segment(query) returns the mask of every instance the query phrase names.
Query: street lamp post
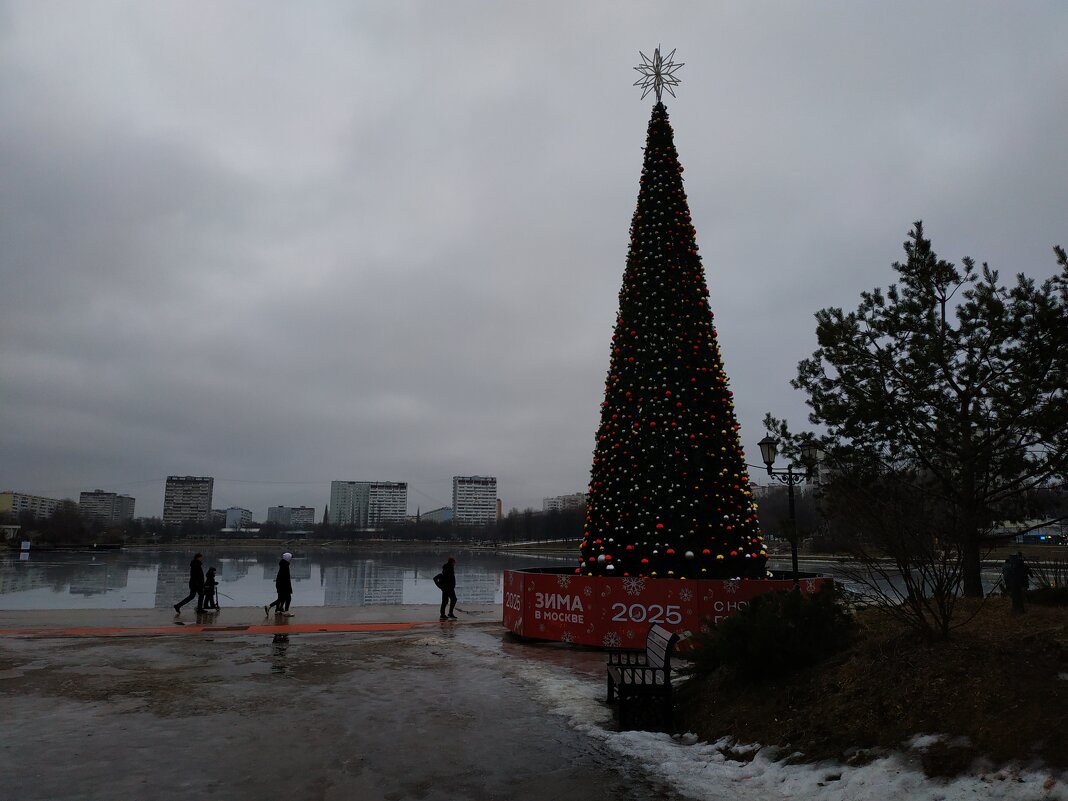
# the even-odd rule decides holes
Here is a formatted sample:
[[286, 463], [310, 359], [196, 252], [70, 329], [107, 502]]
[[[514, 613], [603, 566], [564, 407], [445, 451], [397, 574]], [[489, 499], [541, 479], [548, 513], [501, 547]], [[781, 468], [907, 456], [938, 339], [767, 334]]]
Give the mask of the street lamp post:
[[812, 464], [818, 452], [818, 447], [810, 442], [801, 447], [802, 460], [805, 465], [805, 473], [794, 473], [792, 464], [788, 464], [785, 471], [772, 469], [777, 453], [778, 441], [768, 434], [758, 444], [769, 476], [785, 484], [788, 489], [788, 505], [791, 533], [790, 537], [793, 581], [796, 587], [799, 581], [798, 554], [798, 537], [796, 521], [794, 494], [794, 486], [811, 478], [812, 472]]

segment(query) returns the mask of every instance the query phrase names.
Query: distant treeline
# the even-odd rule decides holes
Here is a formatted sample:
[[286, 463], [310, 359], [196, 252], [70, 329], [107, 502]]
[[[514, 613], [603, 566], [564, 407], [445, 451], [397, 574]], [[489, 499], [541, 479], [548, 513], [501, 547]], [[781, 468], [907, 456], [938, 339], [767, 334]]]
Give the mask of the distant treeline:
[[63, 503], [50, 518], [36, 518], [30, 513], [22, 513], [17, 517], [0, 515], [0, 523], [14, 523], [22, 526], [15, 540], [28, 540], [41, 544], [62, 545], [133, 543], [168, 543], [208, 537], [275, 540], [300, 538], [357, 542], [363, 539], [391, 538], [401, 540], [438, 541], [445, 540], [511, 542], [581, 539], [585, 509], [546, 512], [513, 510], [494, 524], [481, 526], [419, 519], [391, 524], [374, 531], [362, 530], [327, 524], [317, 524], [306, 531], [296, 532], [275, 523], [254, 524], [248, 531], [222, 533], [221, 523], [187, 521], [178, 525], [164, 525], [160, 518], [139, 518], [116, 525], [108, 525], [84, 518], [77, 503]]

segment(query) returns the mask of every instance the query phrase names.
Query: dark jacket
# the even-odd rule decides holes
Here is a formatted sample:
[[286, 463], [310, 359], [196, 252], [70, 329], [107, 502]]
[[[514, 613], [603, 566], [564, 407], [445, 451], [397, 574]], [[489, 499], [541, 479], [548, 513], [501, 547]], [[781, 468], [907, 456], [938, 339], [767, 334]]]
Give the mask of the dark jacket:
[[205, 581], [202, 562], [194, 557], [190, 564], [189, 586], [191, 590], [199, 590], [203, 589]]
[[279, 569], [275, 581], [277, 591], [281, 594], [285, 594], [292, 595], [292, 584], [290, 576], [290, 563], [286, 560], [282, 559], [279, 563]]
[[440, 574], [436, 577], [435, 584], [443, 591], [455, 590], [456, 580], [454, 570], [454, 564], [449, 562], [444, 565]]
[[1026, 564], [1022, 556], [1018, 554], [1006, 559], [1002, 569], [1002, 574], [1006, 589], [1010, 592], [1027, 589], [1032, 571]]

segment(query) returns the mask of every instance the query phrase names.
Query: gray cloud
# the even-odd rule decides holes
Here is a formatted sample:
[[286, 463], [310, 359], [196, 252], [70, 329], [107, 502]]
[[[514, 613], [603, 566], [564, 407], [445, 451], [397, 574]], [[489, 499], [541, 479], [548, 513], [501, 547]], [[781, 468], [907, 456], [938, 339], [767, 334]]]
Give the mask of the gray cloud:
[[1029, 3], [1026, 13], [1001, 4], [670, 4], [317, 3], [312, 6], [252, 3], [25, 3], [0, 4], [0, 487], [55, 496], [102, 486], [132, 492], [142, 515], [161, 511], [163, 477], [174, 472], [216, 475], [216, 505], [245, 505], [262, 517], [273, 503], [325, 504], [330, 479], [408, 480], [412, 510], [448, 502], [454, 473], [495, 473], [506, 507], [539, 507], [542, 496], [582, 490], [587, 479], [650, 106], [631, 85], [638, 49], [678, 47], [683, 84], [669, 105], [745, 446], [754, 447], [765, 410], [803, 421], [804, 401], [787, 386], [797, 362], [814, 348], [812, 313], [827, 305], [855, 306], [859, 291], [887, 283], [911, 221], [923, 218], [943, 258], [976, 257], [1009, 273], [1052, 274], [1051, 244], [1066, 242], [1063, 139], [1068, 119], [1068, 13], [1060, 3]]

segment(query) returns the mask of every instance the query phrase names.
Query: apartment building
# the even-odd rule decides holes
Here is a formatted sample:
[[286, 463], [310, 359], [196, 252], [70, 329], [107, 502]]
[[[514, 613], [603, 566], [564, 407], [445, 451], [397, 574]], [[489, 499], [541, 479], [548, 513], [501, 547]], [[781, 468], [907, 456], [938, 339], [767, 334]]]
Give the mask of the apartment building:
[[0, 492], [0, 512], [6, 512], [16, 517], [23, 512], [31, 512], [35, 517], [42, 518], [51, 517], [63, 502], [61, 500], [12, 491]]
[[421, 513], [420, 519], [423, 521], [441, 523], [450, 522], [453, 517], [453, 511], [451, 507], [440, 507], [438, 508]]
[[298, 529], [307, 529], [313, 527], [315, 522], [315, 507], [295, 507], [277, 506], [268, 508], [267, 522]]
[[163, 524], [168, 525], [179, 524], [188, 521], [211, 522], [212, 516], [213, 477], [169, 476], [166, 481], [163, 514]]
[[579, 509], [584, 509], [587, 501], [587, 497], [585, 493], [576, 493], [572, 494], [543, 498], [543, 512], [564, 511]]
[[82, 516], [86, 519], [102, 523], [106, 525], [116, 525], [133, 519], [134, 513], [135, 499], [129, 496], [103, 491], [98, 489], [91, 492], [80, 492], [79, 505]]
[[487, 525], [495, 523], [498, 518], [499, 509], [497, 497], [497, 481], [496, 477], [474, 476], [453, 476], [453, 520], [458, 524]]
[[330, 522], [335, 525], [362, 529], [375, 528], [387, 523], [404, 522], [407, 514], [407, 482], [398, 482], [331, 481], [330, 507]]
[[231, 530], [242, 530], [250, 527], [252, 523], [252, 514], [250, 510], [238, 507], [230, 507], [225, 510], [224, 527]]

